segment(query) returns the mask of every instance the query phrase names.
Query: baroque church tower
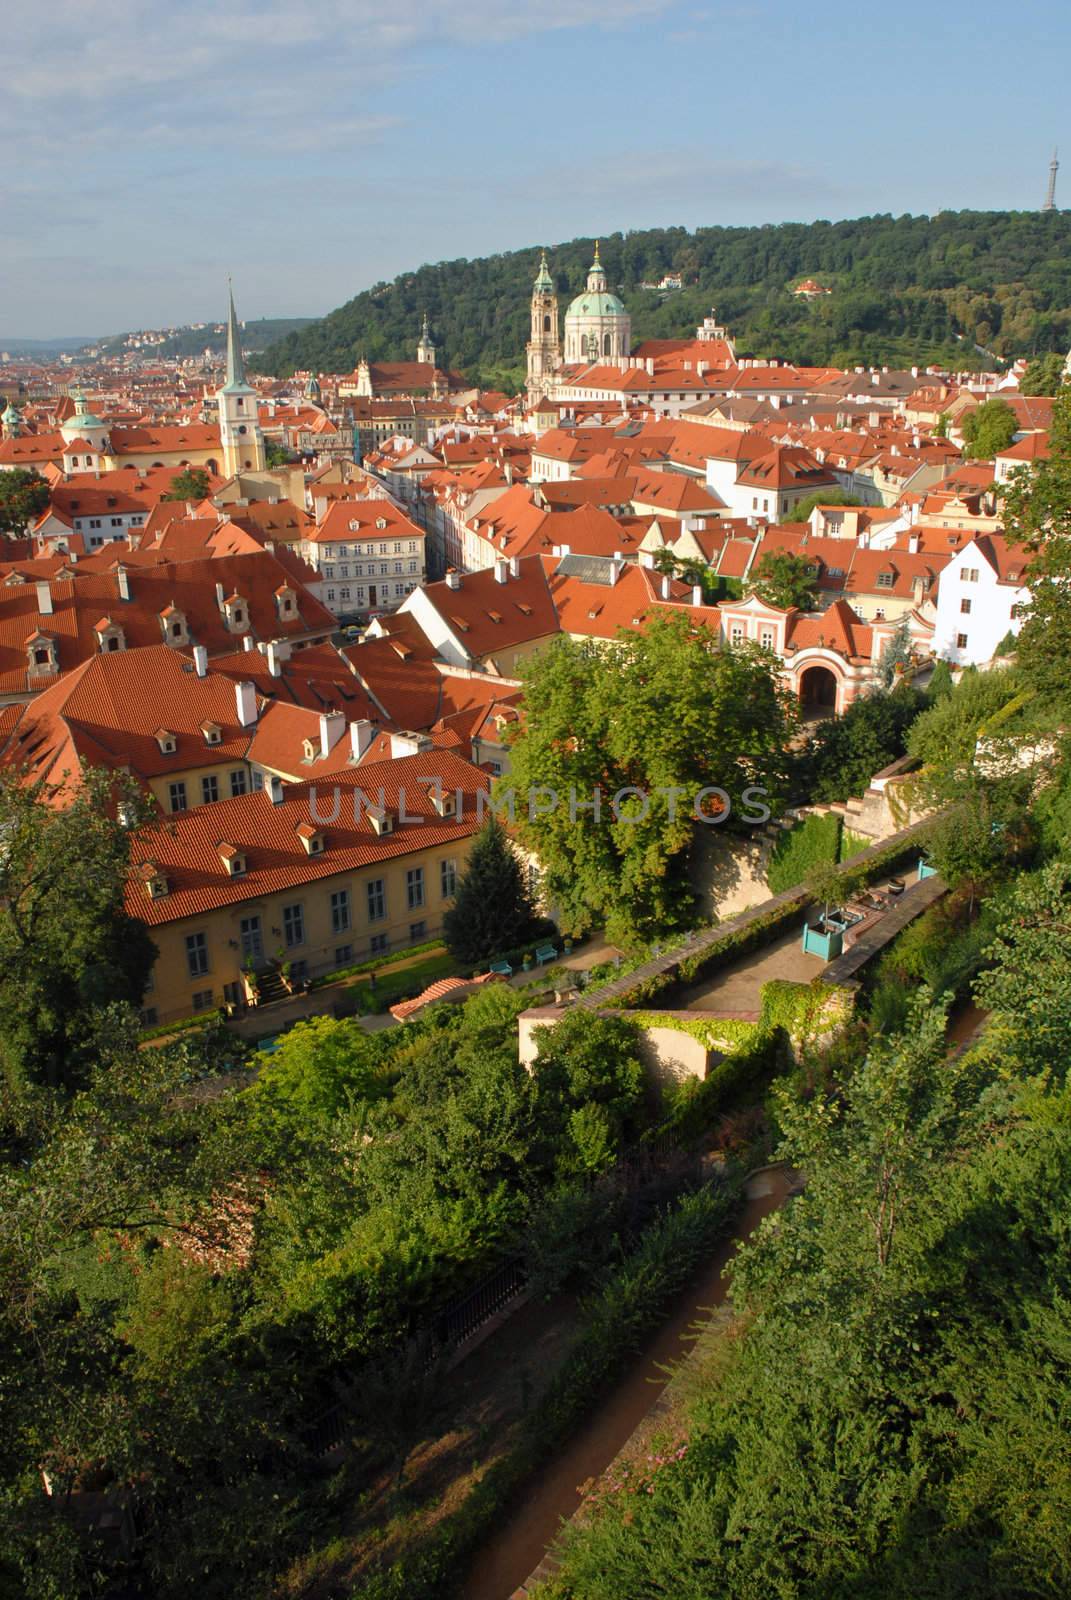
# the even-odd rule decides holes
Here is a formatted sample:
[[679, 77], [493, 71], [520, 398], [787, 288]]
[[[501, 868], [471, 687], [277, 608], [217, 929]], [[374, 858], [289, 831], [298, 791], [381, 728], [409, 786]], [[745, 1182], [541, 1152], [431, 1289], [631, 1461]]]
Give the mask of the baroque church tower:
[[531, 405], [550, 392], [560, 361], [558, 306], [557, 298], [544, 251], [533, 289], [531, 304], [531, 336], [526, 348], [527, 360], [527, 397]]
[[219, 419], [224, 475], [233, 477], [243, 471], [263, 471], [266, 464], [265, 444], [259, 423], [257, 393], [247, 381], [232, 290], [229, 299], [229, 316], [227, 334], [227, 352], [225, 382], [216, 395]]
[[436, 349], [431, 335], [427, 312], [424, 311], [420, 339], [417, 346], [416, 357], [417, 362], [435, 367], [436, 361]]

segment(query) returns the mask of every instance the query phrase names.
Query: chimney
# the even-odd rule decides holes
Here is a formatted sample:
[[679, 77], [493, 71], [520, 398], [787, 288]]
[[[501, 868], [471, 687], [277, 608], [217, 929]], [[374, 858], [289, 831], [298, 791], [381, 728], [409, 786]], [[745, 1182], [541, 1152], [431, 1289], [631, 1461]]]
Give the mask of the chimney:
[[338, 742], [345, 730], [346, 720], [344, 713], [338, 710], [334, 711], [321, 713], [319, 719], [321, 755], [326, 757]]
[[448, 588], [452, 590], [459, 590], [462, 585], [461, 575], [455, 568], [451, 568], [447, 571], [445, 580]]
[[355, 762], [359, 761], [371, 745], [375, 731], [372, 722], [368, 719], [361, 719], [352, 721], [349, 728], [351, 753], [350, 759]]
[[640, 565], [647, 570], [654, 570], [655, 562], [653, 552], [643, 550], [640, 554]]
[[[282, 780], [277, 774], [271, 774], [266, 777], [265, 784], [265, 791], [271, 804], [276, 805], [280, 804], [284, 797]], [[239, 684], [239, 688], [244, 687]]]
[[667, 575], [663, 575], [661, 582], [661, 599], [667, 602], [670, 598], [671, 590], [671, 578]]
[[258, 716], [255, 685], [250, 680], [236, 682], [235, 687], [237, 717], [240, 725], [244, 727], [252, 726], [257, 722]]
[[908, 545], [908, 551], [912, 554], [918, 554], [920, 543], [920, 537], [917, 533], [909, 534]]
[[697, 584], [692, 587], [692, 604], [697, 607], [703, 605], [703, 595], [702, 586]]
[[520, 578], [520, 558], [515, 556], [509, 559], [509, 563], [510, 575], [514, 578]]
[[223, 585], [220, 581], [215, 584], [215, 591], [217, 607], [221, 610], [223, 609], [225, 600], [225, 593]]
[[131, 597], [131, 593], [128, 573], [124, 565], [120, 564], [116, 568], [116, 573], [119, 598], [124, 601], [129, 601]]
[[925, 580], [920, 574], [913, 579], [912, 587], [913, 605], [918, 606], [923, 603], [925, 596]]
[[249, 634], [243, 635], [243, 651], [252, 651], [255, 647], [254, 638]]
[[494, 567], [495, 581], [500, 584], [506, 584], [509, 576], [509, 565], [507, 559], [496, 559]]
[[207, 649], [202, 645], [195, 645], [193, 651], [193, 657], [196, 675], [201, 678], [206, 677], [208, 656]]
[[391, 733], [390, 738], [390, 755], [392, 759], [413, 756], [431, 747], [432, 741], [425, 736], [411, 733]]
[[282, 663], [284, 658], [277, 641], [268, 641], [265, 653], [269, 674], [273, 677], [279, 677], [282, 673]]
[[41, 615], [49, 615], [53, 614], [53, 604], [50, 586], [48, 580], [41, 580], [36, 583], [37, 610]]

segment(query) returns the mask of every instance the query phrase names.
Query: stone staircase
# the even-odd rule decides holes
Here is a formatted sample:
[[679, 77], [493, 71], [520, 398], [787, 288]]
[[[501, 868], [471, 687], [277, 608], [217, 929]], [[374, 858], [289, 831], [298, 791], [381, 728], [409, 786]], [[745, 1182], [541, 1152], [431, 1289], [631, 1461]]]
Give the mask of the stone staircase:
[[290, 993], [279, 970], [274, 967], [264, 969], [259, 975], [259, 991], [257, 1005], [261, 1008], [274, 1002], [290, 998]]

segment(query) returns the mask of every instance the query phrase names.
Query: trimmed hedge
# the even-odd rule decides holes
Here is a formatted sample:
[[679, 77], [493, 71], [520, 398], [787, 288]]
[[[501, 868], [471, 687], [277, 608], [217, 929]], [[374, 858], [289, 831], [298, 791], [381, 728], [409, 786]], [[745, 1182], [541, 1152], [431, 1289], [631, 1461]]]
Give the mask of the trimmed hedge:
[[604, 1278], [599, 1291], [585, 1308], [584, 1323], [563, 1366], [525, 1422], [523, 1439], [508, 1456], [490, 1468], [460, 1507], [420, 1549], [352, 1589], [351, 1600], [438, 1600], [452, 1590], [464, 1563], [509, 1508], [535, 1470], [557, 1448], [611, 1382], [626, 1368], [670, 1301], [684, 1287], [725, 1229], [738, 1206], [743, 1186], [736, 1182], [704, 1187], [661, 1215], [642, 1235], [636, 1249]]

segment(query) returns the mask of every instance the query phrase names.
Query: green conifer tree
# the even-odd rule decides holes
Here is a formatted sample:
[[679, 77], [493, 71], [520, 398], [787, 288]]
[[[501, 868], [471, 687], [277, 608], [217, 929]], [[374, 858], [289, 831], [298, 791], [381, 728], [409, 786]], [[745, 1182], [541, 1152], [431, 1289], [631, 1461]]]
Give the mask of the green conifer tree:
[[517, 946], [530, 936], [536, 917], [525, 882], [524, 870], [499, 820], [491, 814], [473, 845], [466, 868], [459, 878], [454, 903], [444, 917], [444, 937], [451, 953], [460, 962], [475, 963]]

